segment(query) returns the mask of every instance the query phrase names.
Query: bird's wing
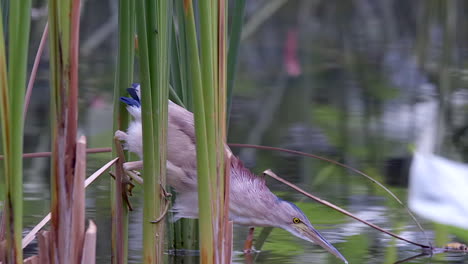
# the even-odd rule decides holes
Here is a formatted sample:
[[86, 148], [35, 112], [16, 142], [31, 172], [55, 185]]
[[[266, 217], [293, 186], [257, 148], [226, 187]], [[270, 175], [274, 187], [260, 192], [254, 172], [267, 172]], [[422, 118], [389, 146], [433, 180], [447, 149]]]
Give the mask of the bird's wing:
[[[193, 113], [182, 107], [176, 104], [169, 100], [169, 125], [171, 123], [188, 137], [195, 146], [196, 139]], [[225, 144], [226, 155], [231, 156], [233, 155], [229, 147]]]

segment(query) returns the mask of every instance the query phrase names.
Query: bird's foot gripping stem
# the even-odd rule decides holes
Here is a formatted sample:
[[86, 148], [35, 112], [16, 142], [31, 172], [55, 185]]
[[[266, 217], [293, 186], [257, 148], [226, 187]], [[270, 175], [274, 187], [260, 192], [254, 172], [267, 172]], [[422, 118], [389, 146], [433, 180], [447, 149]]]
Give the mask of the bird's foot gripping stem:
[[150, 222], [153, 223], [158, 223], [162, 220], [164, 219], [167, 214], [169, 207], [170, 202], [170, 198], [172, 195], [171, 193], [167, 192], [163, 186], [161, 185], [160, 184], [161, 190], [161, 195], [164, 199], [165, 203], [165, 207], [164, 210], [160, 216], [156, 219]]
[[[143, 169], [143, 161], [137, 161], [125, 162], [125, 158], [122, 147], [121, 141], [126, 141], [128, 136], [125, 132], [119, 130], [115, 132], [114, 140], [116, 147], [118, 156], [120, 161], [117, 165], [126, 176], [126, 183], [129, 184], [130, 188], [127, 188], [130, 190], [129, 194], [131, 195], [131, 189], [135, 186], [131, 181], [132, 179], [136, 182], [141, 185], [143, 184], [143, 180], [137, 170]], [[156, 219], [150, 222], [153, 223], [157, 223], [164, 219], [167, 214], [169, 208], [171, 193], [167, 192], [161, 184], [161, 195], [164, 199], [165, 203], [164, 209], [161, 215]], [[124, 199], [131, 209], [131, 206], [128, 200], [128, 195], [124, 195]], [[116, 178], [115, 176], [112, 177]]]
[[117, 154], [118, 158], [119, 158], [115, 166], [114, 172], [109, 173], [115, 180], [121, 193], [122, 199], [127, 205], [130, 211], [134, 210], [129, 200], [129, 196], [132, 196], [132, 191], [135, 186], [131, 180], [135, 178], [130, 176], [129, 175], [130, 171], [127, 171], [124, 167], [125, 161], [125, 157], [121, 143], [121, 141], [126, 139], [127, 134], [120, 130], [115, 132], [114, 141], [115, 147]]

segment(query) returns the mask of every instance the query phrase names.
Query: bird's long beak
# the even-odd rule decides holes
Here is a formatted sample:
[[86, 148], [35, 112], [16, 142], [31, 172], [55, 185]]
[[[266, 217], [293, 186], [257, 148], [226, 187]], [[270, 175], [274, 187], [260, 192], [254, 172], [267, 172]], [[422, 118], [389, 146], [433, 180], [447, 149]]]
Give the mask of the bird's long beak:
[[340, 252], [330, 243], [314, 228], [311, 226], [302, 223], [301, 227], [299, 227], [302, 238], [310, 241], [315, 243], [319, 245], [343, 261], [347, 264], [348, 262]]

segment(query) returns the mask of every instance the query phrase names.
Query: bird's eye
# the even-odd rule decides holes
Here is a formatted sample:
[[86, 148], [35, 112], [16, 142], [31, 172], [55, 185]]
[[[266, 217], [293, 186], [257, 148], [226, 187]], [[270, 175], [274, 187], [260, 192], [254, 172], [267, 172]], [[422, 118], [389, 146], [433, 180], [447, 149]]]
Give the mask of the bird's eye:
[[301, 220], [299, 218], [295, 217], [293, 219], [293, 223], [296, 224], [302, 223], [301, 222]]

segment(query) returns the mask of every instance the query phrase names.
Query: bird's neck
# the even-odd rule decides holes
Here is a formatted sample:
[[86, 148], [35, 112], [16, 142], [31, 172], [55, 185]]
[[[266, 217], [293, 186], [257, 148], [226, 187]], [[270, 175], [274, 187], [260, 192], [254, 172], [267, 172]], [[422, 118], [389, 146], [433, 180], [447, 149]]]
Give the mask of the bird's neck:
[[264, 179], [255, 175], [243, 166], [241, 162], [236, 160], [237, 164], [233, 162], [231, 167], [230, 206], [230, 217], [235, 223], [243, 225], [256, 226], [275, 226], [271, 222], [272, 216], [272, 212], [275, 212], [280, 201], [278, 197], [272, 193], [266, 185]]

